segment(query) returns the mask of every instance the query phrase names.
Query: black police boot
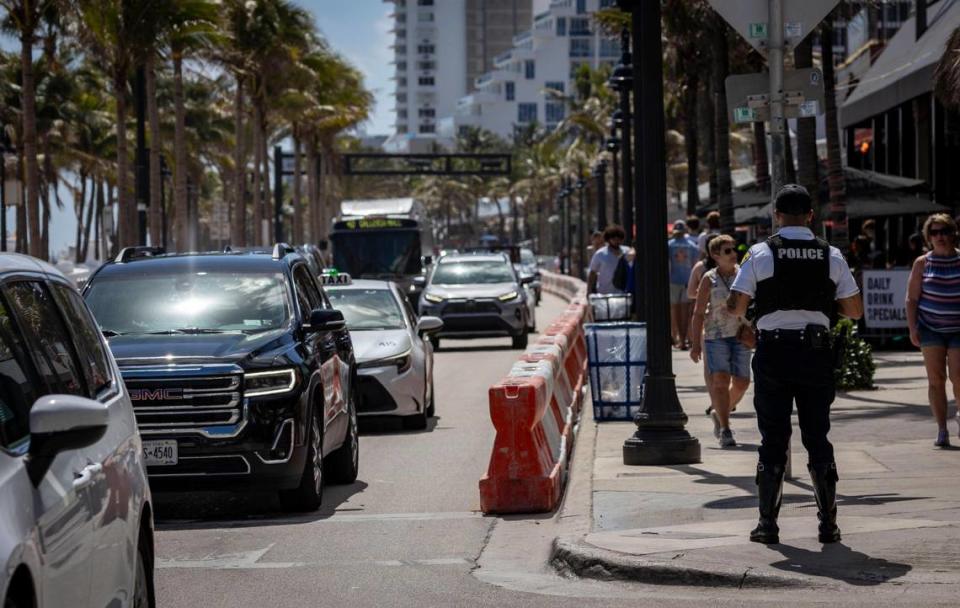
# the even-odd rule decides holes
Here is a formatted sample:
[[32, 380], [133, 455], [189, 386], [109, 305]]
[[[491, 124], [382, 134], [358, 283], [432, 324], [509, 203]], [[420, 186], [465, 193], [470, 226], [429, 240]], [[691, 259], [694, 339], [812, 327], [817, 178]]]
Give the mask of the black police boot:
[[835, 463], [815, 464], [808, 465], [818, 509], [819, 531], [818, 538], [821, 543], [833, 543], [841, 540], [841, 534], [836, 522], [837, 511], [836, 492], [836, 487], [838, 476]]
[[770, 465], [759, 462], [756, 477], [756, 482], [758, 486], [759, 512], [760, 516], [757, 527], [750, 534], [750, 541], [755, 542], [769, 544], [779, 543], [779, 529], [777, 522], [782, 500], [782, 487], [785, 471], [785, 465]]

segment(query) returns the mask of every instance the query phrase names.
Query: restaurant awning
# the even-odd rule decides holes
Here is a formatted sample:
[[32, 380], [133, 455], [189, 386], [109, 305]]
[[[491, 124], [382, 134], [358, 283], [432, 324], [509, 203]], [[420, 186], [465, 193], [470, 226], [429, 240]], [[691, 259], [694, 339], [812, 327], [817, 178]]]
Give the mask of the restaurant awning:
[[941, 212], [950, 213], [951, 209], [943, 205], [935, 203], [924, 197], [893, 192], [869, 197], [860, 197], [848, 199], [846, 204], [847, 218], [852, 219], [865, 219], [873, 217], [880, 217], [904, 215], [923, 215]]
[[948, 38], [960, 22], [960, 0], [941, 0], [928, 6], [929, 27], [917, 41], [915, 16], [905, 21], [841, 107], [840, 124], [844, 128], [861, 122], [932, 90], [934, 68], [944, 52]]

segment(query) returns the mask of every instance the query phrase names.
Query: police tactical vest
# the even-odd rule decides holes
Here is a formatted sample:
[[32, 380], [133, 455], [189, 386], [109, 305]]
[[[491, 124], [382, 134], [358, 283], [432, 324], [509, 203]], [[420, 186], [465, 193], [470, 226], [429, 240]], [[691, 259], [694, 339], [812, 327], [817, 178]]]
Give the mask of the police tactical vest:
[[757, 318], [778, 311], [800, 311], [821, 312], [830, 318], [835, 303], [836, 285], [830, 277], [830, 246], [824, 239], [804, 240], [787, 239], [775, 234], [766, 241], [773, 255], [774, 265], [773, 276], [758, 283], [756, 296]]

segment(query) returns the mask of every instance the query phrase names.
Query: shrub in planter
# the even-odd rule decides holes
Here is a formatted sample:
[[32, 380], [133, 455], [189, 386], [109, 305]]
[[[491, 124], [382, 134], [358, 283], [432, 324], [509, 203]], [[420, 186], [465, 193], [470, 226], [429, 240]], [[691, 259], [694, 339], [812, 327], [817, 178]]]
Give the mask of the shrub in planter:
[[872, 356], [872, 347], [858, 335], [856, 323], [849, 319], [841, 319], [832, 330], [835, 348], [840, 348], [841, 352], [835, 368], [836, 389], [845, 390], [870, 389], [874, 388], [873, 381], [876, 368]]

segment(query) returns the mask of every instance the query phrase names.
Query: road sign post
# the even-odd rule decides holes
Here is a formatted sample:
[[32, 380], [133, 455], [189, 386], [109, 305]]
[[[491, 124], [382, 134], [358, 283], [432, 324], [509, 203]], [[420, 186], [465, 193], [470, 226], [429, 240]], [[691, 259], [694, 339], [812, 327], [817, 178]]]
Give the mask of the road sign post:
[[770, 121], [771, 153], [772, 166], [771, 179], [771, 188], [772, 196], [782, 187], [785, 177], [785, 143], [786, 121], [784, 114], [783, 64], [784, 44], [783, 0], [769, 0], [769, 20], [768, 24], [769, 38], [768, 49]]

